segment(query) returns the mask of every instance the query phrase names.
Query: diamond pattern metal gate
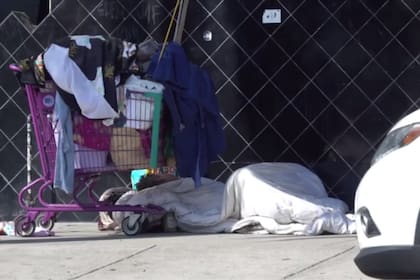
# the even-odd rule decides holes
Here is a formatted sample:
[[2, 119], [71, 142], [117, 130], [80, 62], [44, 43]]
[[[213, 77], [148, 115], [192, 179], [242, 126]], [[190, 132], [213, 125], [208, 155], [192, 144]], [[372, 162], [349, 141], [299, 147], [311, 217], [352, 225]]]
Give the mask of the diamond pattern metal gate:
[[[420, 68], [419, 64], [420, 40], [416, 34], [420, 27], [420, 4], [410, 0], [302, 0], [298, 1], [286, 0], [191, 0], [183, 43], [191, 60], [209, 70], [216, 87], [228, 148], [212, 166], [208, 176], [224, 181], [236, 168], [255, 162], [266, 161], [288, 161], [297, 162], [309, 167], [321, 177], [331, 194], [344, 200], [352, 207], [356, 186], [369, 165], [369, 161], [378, 143], [389, 128], [403, 115], [418, 108]], [[0, 25], [0, 219], [8, 219], [19, 211], [16, 202], [17, 193], [26, 183], [26, 102], [24, 94], [7, 67], [10, 62], [39, 53], [55, 39], [70, 34], [98, 34], [123, 38], [137, 43], [150, 36], [159, 41], [163, 39], [175, 1], [150, 0], [55, 0], [52, 13], [35, 27], [21, 13], [12, 13]], [[282, 24], [263, 25], [260, 18], [266, 8], [280, 8], [282, 12]], [[104, 187], [125, 184], [127, 178], [119, 173], [102, 181]], [[93, 216], [73, 215], [61, 219], [93, 220]], [[203, 37], [206, 31], [211, 31], [212, 41], [206, 41]], [[36, 153], [34, 159], [34, 173], [39, 172]]]

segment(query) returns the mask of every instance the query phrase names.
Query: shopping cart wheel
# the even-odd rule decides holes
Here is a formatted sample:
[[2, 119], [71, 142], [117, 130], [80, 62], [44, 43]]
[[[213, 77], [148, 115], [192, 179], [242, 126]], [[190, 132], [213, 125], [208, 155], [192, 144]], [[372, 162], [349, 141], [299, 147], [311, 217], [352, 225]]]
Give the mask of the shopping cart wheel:
[[41, 214], [40, 214], [36, 217], [35, 222], [36, 226], [42, 229], [47, 231], [51, 231], [53, 228], [55, 224], [55, 220], [54, 216], [51, 217], [46, 220], [45, 217], [48, 215], [44, 213], [43, 213]]
[[140, 220], [138, 217], [138, 215], [130, 215], [132, 216], [128, 216], [123, 219], [121, 227], [122, 227], [122, 231], [128, 236], [134, 236], [141, 232], [142, 228], [141, 218]]
[[32, 235], [34, 233], [35, 229], [35, 222], [33, 221], [28, 221], [28, 220], [27, 216], [23, 215], [20, 215], [14, 220], [15, 224], [15, 230], [16, 234], [22, 237], [28, 237]]

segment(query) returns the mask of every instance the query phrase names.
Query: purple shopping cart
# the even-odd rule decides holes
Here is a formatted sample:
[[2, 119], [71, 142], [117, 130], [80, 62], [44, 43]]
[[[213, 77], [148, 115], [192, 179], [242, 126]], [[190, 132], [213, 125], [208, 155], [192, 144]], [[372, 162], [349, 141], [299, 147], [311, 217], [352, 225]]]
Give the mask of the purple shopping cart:
[[[96, 120], [88, 119], [80, 114], [72, 113], [73, 151], [71, 155], [75, 164], [68, 169], [73, 170], [74, 177], [73, 188], [71, 194], [73, 198], [71, 203], [61, 203], [48, 202], [45, 198], [47, 192], [54, 192], [57, 166], [57, 154], [62, 152], [60, 144], [60, 138], [64, 132], [63, 125], [56, 120], [54, 111], [56, 98], [56, 89], [53, 82], [46, 82], [45, 85], [23, 84], [27, 96], [34, 133], [39, 153], [42, 171], [42, 176], [28, 183], [19, 193], [18, 198], [20, 205], [26, 213], [15, 218], [15, 230], [17, 235], [24, 237], [33, 235], [37, 227], [47, 230], [51, 230], [56, 222], [57, 212], [79, 212], [122, 211], [132, 213], [124, 218], [121, 225], [122, 231], [129, 236], [135, 235], [142, 231], [145, 213], [160, 215], [164, 215], [164, 210], [158, 206], [150, 205], [117, 205], [99, 201], [92, 192], [101, 173], [117, 171], [127, 171], [146, 168], [156, 169], [161, 163], [161, 154], [160, 130], [162, 95], [162, 91], [157, 87], [146, 87], [147, 89], [154, 88], [154, 91], [142, 90], [135, 90], [125, 91], [123, 95], [126, 113], [124, 117], [124, 125], [108, 124], [103, 120]], [[21, 71], [19, 66], [12, 64], [9, 68], [17, 74]], [[87, 194], [87, 202], [80, 199], [82, 192]], [[35, 199], [27, 200], [28, 194]]]

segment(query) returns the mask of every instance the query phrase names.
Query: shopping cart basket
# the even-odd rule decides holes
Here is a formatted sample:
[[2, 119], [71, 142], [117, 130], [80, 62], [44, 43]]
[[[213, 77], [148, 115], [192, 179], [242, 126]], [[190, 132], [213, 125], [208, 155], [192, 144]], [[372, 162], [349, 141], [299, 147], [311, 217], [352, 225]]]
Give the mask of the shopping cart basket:
[[[150, 205], [116, 205], [99, 201], [92, 192], [101, 173], [117, 171], [128, 171], [143, 168], [157, 168], [159, 163], [160, 147], [159, 140], [162, 97], [162, 90], [159, 84], [140, 91], [131, 90], [124, 93], [125, 97], [130, 96], [130, 104], [125, 104], [126, 110], [132, 110], [126, 114], [123, 125], [106, 125], [103, 120], [94, 120], [88, 119], [77, 113], [73, 114], [74, 168], [74, 188], [72, 194], [73, 199], [71, 203], [59, 203], [47, 202], [45, 196], [47, 192], [54, 192], [54, 184], [57, 153], [62, 151], [57, 146], [62, 128], [54, 117], [54, 106], [57, 92], [53, 84], [47, 82], [44, 86], [29, 84], [23, 84], [27, 96], [32, 121], [33, 129], [38, 149], [42, 172], [42, 176], [28, 183], [18, 194], [19, 203], [26, 213], [15, 218], [15, 230], [17, 235], [25, 237], [32, 235], [38, 226], [46, 230], [52, 230], [58, 212], [79, 212], [122, 211], [132, 213], [124, 218], [121, 227], [123, 232], [129, 236], [138, 234], [142, 230], [145, 213], [160, 215], [164, 215], [164, 210], [158, 206]], [[82, 192], [87, 193], [88, 202], [82, 201], [79, 197]], [[12, 64], [9, 68], [16, 73], [20, 72], [19, 66]], [[34, 199], [27, 199], [29, 193]]]

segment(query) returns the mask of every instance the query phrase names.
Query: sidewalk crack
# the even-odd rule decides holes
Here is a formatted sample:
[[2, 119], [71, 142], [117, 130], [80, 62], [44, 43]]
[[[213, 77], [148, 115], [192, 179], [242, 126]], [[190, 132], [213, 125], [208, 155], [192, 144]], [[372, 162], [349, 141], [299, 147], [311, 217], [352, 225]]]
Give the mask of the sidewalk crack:
[[334, 255], [327, 258], [321, 260], [315, 263], [301, 269], [295, 272], [289, 274], [283, 277], [282, 279], [287, 279], [291, 278], [295, 276], [311, 269], [332, 259], [345, 254], [350, 251], [354, 249], [357, 246], [353, 246], [340, 252]]
[[132, 254], [125, 257], [121, 258], [109, 263], [93, 269], [84, 273], [78, 275], [67, 279], [68, 280], [76, 280], [86, 276], [103, 269], [112, 265], [116, 264], [134, 257], [145, 252], [157, 247], [157, 245], [154, 245], [149, 247], [138, 251]]

